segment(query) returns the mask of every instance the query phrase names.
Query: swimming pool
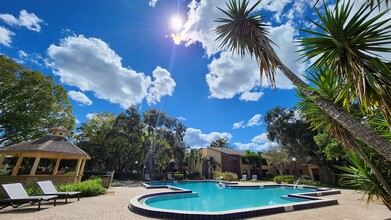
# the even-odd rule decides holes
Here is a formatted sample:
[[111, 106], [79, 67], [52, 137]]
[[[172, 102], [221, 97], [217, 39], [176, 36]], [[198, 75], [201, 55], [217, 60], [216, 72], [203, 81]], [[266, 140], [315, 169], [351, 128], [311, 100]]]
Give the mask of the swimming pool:
[[340, 191], [328, 189], [323, 189], [312, 187], [303, 187], [295, 188], [290, 185], [254, 185], [248, 186], [234, 185], [238, 183], [231, 183], [211, 181], [185, 181], [181, 182], [151, 182], [142, 184], [146, 188], [167, 188], [171, 191], [158, 192], [137, 196], [131, 199], [128, 206], [131, 211], [149, 217], [176, 219], [239, 219], [272, 214], [300, 210], [339, 204], [336, 199], [325, 199], [319, 198], [319, 196], [339, 194]]
[[[281, 187], [281, 186], [262, 188], [241, 188], [226, 186], [224, 187], [215, 182], [179, 182], [177, 183], [168, 183], [167, 185], [181, 188], [195, 192], [190, 194], [184, 194], [166, 195], [149, 198], [143, 201], [145, 205], [152, 207], [165, 209], [176, 210], [209, 212], [210, 211], [222, 211], [257, 207], [308, 201], [304, 199], [286, 197], [290, 194], [304, 193], [311, 192], [315, 192], [315, 190], [306, 188], [300, 189], [289, 187]], [[151, 184], [152, 187], [155, 184]]]

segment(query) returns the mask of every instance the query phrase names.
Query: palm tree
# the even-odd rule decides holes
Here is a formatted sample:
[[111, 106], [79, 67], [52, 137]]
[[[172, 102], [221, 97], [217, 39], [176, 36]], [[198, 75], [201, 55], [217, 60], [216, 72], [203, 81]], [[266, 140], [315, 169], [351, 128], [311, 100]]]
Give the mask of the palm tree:
[[243, 56], [247, 52], [256, 59], [259, 65], [261, 78], [264, 74], [273, 87], [275, 87], [275, 72], [276, 68], [280, 69], [283, 73], [293, 84], [298, 85], [300, 90], [305, 96], [310, 97], [313, 102], [350, 132], [358, 139], [362, 141], [389, 160], [391, 160], [391, 143], [378, 135], [364, 125], [358, 120], [352, 117], [346, 112], [329, 101], [318, 97], [317, 93], [308, 89], [308, 85], [297, 76], [283, 64], [272, 47], [273, 42], [268, 37], [267, 26], [263, 21], [264, 19], [259, 14], [251, 14], [260, 1], [248, 8], [248, 0], [239, 1], [231, 0], [227, 4], [228, 10], [224, 11], [223, 9], [219, 8], [229, 18], [220, 18], [215, 21], [224, 23], [216, 27], [215, 31], [218, 35], [217, 40], [221, 40], [221, 47], [227, 46], [232, 52], [236, 52]]
[[303, 47], [301, 57], [306, 61], [312, 59], [316, 59], [310, 67], [315, 73], [327, 67], [341, 75], [346, 82], [344, 90], [341, 91], [340, 97], [347, 106], [352, 103], [359, 102], [362, 109], [369, 113], [373, 113], [373, 109], [380, 109], [384, 117], [391, 127], [391, 75], [386, 66], [376, 53], [387, 52], [391, 52], [391, 48], [384, 45], [391, 43], [391, 36], [389, 33], [391, 25], [387, 25], [388, 19], [380, 20], [390, 10], [385, 10], [372, 18], [368, 18], [373, 10], [369, 4], [362, 5], [357, 12], [353, 14], [351, 18], [349, 16], [353, 8], [353, 4], [348, 3], [336, 6], [335, 11], [327, 8], [324, 4], [325, 15], [322, 15], [316, 8], [315, 10], [321, 22], [310, 21], [320, 29], [318, 31], [299, 29], [312, 35], [311, 37], [303, 38], [298, 41]]
[[[345, 185], [349, 185], [354, 187], [359, 190], [364, 192], [364, 196], [367, 195], [367, 204], [375, 197], [380, 197], [384, 204], [391, 210], [391, 195], [387, 193], [381, 185], [381, 183], [376, 179], [372, 169], [367, 165], [365, 161], [362, 160], [356, 155], [352, 152], [348, 152], [348, 157], [347, 158], [351, 165], [342, 167], [340, 166], [336, 166], [337, 168], [346, 172], [345, 174], [341, 174], [340, 176], [342, 179], [341, 183]], [[389, 169], [389, 165], [387, 166], [382, 166], [386, 169]], [[390, 172], [390, 170], [387, 171]]]
[[[365, 162], [372, 170], [374, 174], [380, 182], [380, 186], [391, 196], [391, 188], [389, 184], [368, 157], [354, 137], [348, 130], [343, 127], [335, 120], [328, 115], [321, 109], [317, 106], [307, 97], [302, 94], [299, 90], [298, 92], [302, 99], [298, 104], [301, 113], [306, 121], [310, 123], [312, 128], [316, 130], [320, 129], [329, 134], [341, 142], [346, 149], [353, 149]], [[339, 76], [333, 71], [327, 69], [325, 70], [321, 70], [316, 74], [311, 74], [313, 78], [308, 78], [315, 87], [310, 89], [318, 93], [320, 97], [333, 101], [337, 99], [339, 92], [343, 87], [343, 80], [341, 76]], [[335, 103], [338, 105], [343, 105], [341, 100]]]

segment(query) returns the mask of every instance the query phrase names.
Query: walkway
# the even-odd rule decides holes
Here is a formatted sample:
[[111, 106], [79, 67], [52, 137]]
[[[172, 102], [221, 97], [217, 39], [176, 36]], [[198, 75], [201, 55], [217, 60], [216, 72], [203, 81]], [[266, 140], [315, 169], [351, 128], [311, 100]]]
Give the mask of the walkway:
[[[96, 197], [83, 198], [79, 201], [76, 199], [70, 199], [68, 204], [64, 204], [62, 199], [55, 208], [52, 203], [42, 205], [41, 211], [36, 211], [37, 206], [24, 205], [16, 209], [10, 207], [0, 210], [0, 220], [4, 219], [11, 220], [9, 219], [25, 220], [56, 219], [61, 220], [65, 219], [96, 220], [102, 219], [117, 220], [127, 219], [136, 220], [149, 218], [132, 213], [127, 207], [129, 199], [137, 195], [166, 190], [148, 190], [141, 187], [139, 183], [131, 183], [123, 187], [114, 187], [110, 192], [105, 195]], [[333, 219], [356, 220], [362, 219], [369, 220], [391, 219], [391, 212], [383, 205], [375, 204], [371, 204], [367, 207], [365, 201], [361, 201], [361, 194], [358, 194], [351, 190], [341, 190], [342, 194], [338, 195], [326, 196], [329, 198], [334, 198], [338, 199], [340, 205], [326, 207], [286, 213], [262, 217], [252, 218], [253, 219], [263, 219], [272, 220], [283, 219], [296, 220], [310, 219], [329, 220]]]

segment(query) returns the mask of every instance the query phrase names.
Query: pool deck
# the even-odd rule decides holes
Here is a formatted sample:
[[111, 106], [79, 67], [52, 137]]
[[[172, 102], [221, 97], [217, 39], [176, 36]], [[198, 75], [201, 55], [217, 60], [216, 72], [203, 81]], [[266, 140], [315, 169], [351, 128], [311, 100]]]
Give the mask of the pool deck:
[[[153, 192], [164, 192], [168, 189], [146, 189], [141, 187], [141, 183], [135, 183], [129, 182], [123, 187], [115, 187], [109, 190], [107, 194], [97, 197], [83, 198], [79, 201], [76, 199], [69, 199], [68, 204], [64, 204], [64, 200], [60, 200], [55, 208], [52, 202], [48, 203], [44, 202], [41, 207], [41, 211], [37, 211], [37, 206], [25, 205], [15, 209], [10, 206], [0, 211], [0, 220], [5, 219], [31, 220], [44, 219], [108, 219], [112, 220], [129, 219], [135, 220], [144, 219], [152, 219], [132, 213], [128, 208], [129, 201], [132, 197]], [[305, 210], [252, 218], [250, 219], [288, 219], [292, 220], [315, 219], [325, 220], [338, 219], [350, 220], [362, 219], [370, 220], [391, 219], [391, 213], [384, 205], [371, 203], [367, 207], [365, 201], [361, 201], [362, 194], [355, 193], [353, 190], [340, 190], [342, 194], [326, 196], [324, 198], [338, 199], [339, 205], [325, 207]], [[253, 185], [266, 184], [264, 183], [256, 183], [246, 182], [239, 184]]]

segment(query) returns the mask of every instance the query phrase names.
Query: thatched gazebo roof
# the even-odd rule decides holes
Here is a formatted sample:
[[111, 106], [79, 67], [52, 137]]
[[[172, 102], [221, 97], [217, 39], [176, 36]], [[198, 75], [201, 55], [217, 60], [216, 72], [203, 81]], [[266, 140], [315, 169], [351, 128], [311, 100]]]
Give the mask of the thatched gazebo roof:
[[83, 173], [86, 160], [90, 159], [88, 154], [66, 139], [69, 132], [66, 128], [62, 126], [50, 128], [48, 130], [51, 134], [47, 136], [34, 140], [1, 148], [0, 149], [0, 165], [2, 165], [5, 157], [10, 156], [19, 157], [13, 169], [12, 176], [17, 176], [20, 167], [24, 158], [36, 158], [25, 183], [30, 183], [33, 179], [29, 177], [35, 177], [36, 172], [40, 162], [41, 158], [56, 159], [56, 163], [54, 167], [51, 179], [60, 182], [65, 183], [63, 179], [67, 179], [69, 184], [69, 177], [56, 178], [58, 170], [61, 160], [77, 160], [77, 164], [75, 169], [74, 176], [70, 176], [74, 182], [79, 182]]

